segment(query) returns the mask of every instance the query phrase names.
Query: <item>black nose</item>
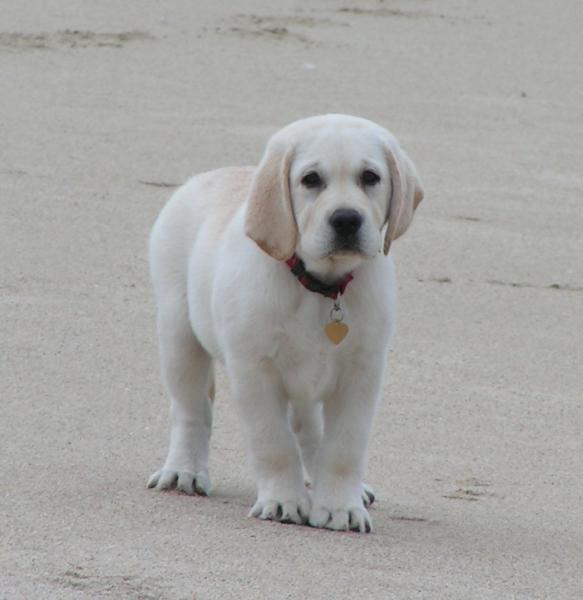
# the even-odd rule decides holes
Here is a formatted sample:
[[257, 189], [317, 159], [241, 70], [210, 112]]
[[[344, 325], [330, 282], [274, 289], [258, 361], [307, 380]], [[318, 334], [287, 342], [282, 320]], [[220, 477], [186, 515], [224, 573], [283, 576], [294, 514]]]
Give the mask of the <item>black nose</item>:
[[362, 224], [362, 217], [359, 212], [353, 209], [337, 209], [331, 214], [329, 221], [333, 229], [341, 236], [347, 236], [355, 234], [360, 228]]

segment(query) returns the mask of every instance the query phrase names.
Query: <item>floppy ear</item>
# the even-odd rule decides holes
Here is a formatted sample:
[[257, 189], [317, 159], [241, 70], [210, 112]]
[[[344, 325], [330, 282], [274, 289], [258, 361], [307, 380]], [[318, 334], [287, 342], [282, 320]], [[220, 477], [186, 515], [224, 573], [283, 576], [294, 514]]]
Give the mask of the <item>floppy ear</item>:
[[391, 179], [392, 188], [388, 211], [388, 225], [385, 235], [383, 249], [385, 256], [389, 251], [391, 242], [401, 236], [408, 228], [412, 220], [414, 211], [424, 197], [424, 193], [420, 179], [415, 167], [411, 160], [396, 142], [385, 148]]
[[277, 260], [287, 260], [294, 254], [298, 235], [297, 226], [292, 207], [289, 183], [289, 172], [292, 159], [292, 151], [283, 145], [271, 143], [267, 148], [264, 156], [255, 173], [247, 203], [245, 222], [245, 233], [263, 250]]

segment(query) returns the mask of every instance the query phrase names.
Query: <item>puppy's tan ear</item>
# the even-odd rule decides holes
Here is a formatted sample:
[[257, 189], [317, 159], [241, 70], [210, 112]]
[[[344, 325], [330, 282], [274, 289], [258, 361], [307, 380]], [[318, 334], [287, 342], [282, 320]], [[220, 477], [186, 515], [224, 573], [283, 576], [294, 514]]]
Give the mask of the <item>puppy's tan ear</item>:
[[391, 179], [392, 189], [388, 212], [388, 225], [385, 236], [383, 250], [385, 255], [389, 253], [391, 242], [401, 236], [408, 228], [412, 220], [414, 211], [424, 197], [424, 193], [420, 179], [415, 167], [411, 160], [395, 141], [385, 148]]
[[292, 206], [289, 182], [289, 172], [292, 159], [292, 151], [287, 145], [279, 143], [269, 143], [264, 156], [255, 173], [247, 203], [245, 227], [246, 234], [263, 250], [277, 260], [287, 260], [294, 254], [296, 246], [298, 233], [297, 226]]

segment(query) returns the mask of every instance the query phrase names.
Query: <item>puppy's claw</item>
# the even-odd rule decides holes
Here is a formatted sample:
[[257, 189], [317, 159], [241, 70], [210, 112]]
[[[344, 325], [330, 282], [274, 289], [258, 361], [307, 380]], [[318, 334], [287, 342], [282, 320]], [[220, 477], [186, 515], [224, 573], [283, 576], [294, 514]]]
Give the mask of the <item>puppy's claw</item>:
[[249, 517], [255, 517], [264, 520], [270, 520], [283, 523], [292, 524], [302, 524], [306, 523], [309, 510], [309, 506], [303, 502], [289, 501], [282, 502], [275, 500], [260, 501], [258, 500], [249, 512]]
[[211, 483], [207, 472], [203, 471], [195, 474], [185, 471], [180, 471], [161, 469], [153, 474], [149, 479], [147, 483], [147, 488], [155, 488], [158, 490], [164, 490], [175, 489], [188, 495], [193, 495], [198, 494], [208, 496], [211, 489]]
[[306, 522], [307, 518], [306, 516], [302, 514], [301, 508], [298, 504], [291, 502], [285, 502], [282, 507], [282, 513], [280, 518], [280, 522], [287, 523], [302, 524]]
[[313, 527], [321, 528], [326, 527], [331, 520], [331, 512], [322, 507], [321, 508], [312, 510], [309, 516], [309, 524]]
[[196, 492], [200, 495], [207, 496], [210, 494], [212, 487], [210, 477], [206, 471], [202, 471], [197, 473], [194, 481], [195, 487]]
[[371, 506], [374, 503], [376, 496], [373, 489], [369, 485], [362, 483], [362, 498], [364, 506], [367, 508]]
[[364, 508], [357, 507], [348, 509], [339, 509], [331, 511], [323, 507], [311, 511], [309, 522], [312, 527], [320, 527], [340, 531], [354, 531], [364, 533], [369, 533], [373, 530], [371, 520], [367, 510]]

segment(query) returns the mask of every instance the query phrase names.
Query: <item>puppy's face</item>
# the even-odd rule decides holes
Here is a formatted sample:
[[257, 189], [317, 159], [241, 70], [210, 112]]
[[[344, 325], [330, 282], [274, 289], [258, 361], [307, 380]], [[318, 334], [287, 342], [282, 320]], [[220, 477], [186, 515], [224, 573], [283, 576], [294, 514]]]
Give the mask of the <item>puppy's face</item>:
[[320, 127], [303, 133], [298, 140], [289, 174], [290, 195], [298, 230], [298, 254], [308, 263], [337, 262], [349, 262], [353, 265], [361, 260], [376, 256], [382, 248], [382, 230], [387, 218], [388, 204], [391, 193], [391, 179], [381, 140], [365, 128], [357, 125], [340, 127]]
[[[246, 234], [263, 250], [277, 260], [286, 260], [296, 253], [304, 260], [308, 269], [329, 276], [354, 268], [361, 261], [376, 256], [381, 249], [387, 255], [392, 241], [401, 236], [410, 225], [414, 211], [423, 197], [423, 191], [414, 165], [393, 136], [385, 129], [368, 120], [344, 115], [325, 115], [297, 121], [279, 131], [271, 138], [253, 179], [247, 203], [245, 226]], [[387, 225], [383, 241], [380, 231]]]

